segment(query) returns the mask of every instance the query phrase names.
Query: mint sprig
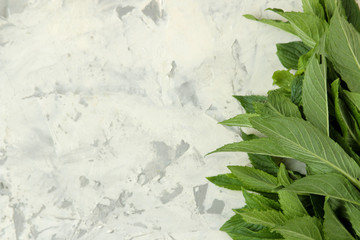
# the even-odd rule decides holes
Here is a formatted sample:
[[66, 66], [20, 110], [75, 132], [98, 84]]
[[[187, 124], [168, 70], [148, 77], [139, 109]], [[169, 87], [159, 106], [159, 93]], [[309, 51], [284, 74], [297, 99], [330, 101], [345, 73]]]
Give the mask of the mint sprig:
[[[360, 85], [360, 10], [355, 0], [302, 0], [304, 12], [285, 12], [280, 9], [268, 9], [284, 17], [287, 21], [264, 19], [258, 19], [250, 15], [245, 15], [246, 18], [277, 27], [298, 37], [300, 41], [277, 44], [277, 55], [284, 68], [275, 72], [272, 81], [280, 88], [268, 92], [268, 96], [234, 96], [247, 112], [221, 122], [222, 125], [252, 128], [260, 132], [262, 137], [240, 131], [243, 141], [227, 144], [212, 152], [247, 152], [253, 167], [235, 166], [228, 167], [231, 172], [208, 178], [213, 184], [233, 190], [242, 191], [246, 204], [242, 209], [234, 209], [235, 215], [219, 229], [227, 232], [232, 239], [330, 239], [360, 239]], [[301, 171], [293, 166], [298, 160], [307, 166]]]

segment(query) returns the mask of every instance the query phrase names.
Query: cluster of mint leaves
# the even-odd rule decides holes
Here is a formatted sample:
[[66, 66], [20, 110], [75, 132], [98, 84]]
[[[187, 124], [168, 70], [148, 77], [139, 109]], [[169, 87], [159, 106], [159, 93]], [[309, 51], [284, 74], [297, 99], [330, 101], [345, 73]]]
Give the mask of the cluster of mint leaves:
[[[303, 12], [285, 12], [279, 9], [269, 9], [287, 20], [258, 19], [248, 14], [246, 18], [277, 27], [299, 37], [300, 41], [277, 44], [277, 55], [281, 63], [287, 70], [276, 71], [273, 75], [274, 83], [280, 88], [268, 92], [267, 96], [235, 96], [246, 112], [220, 123], [224, 125], [251, 128], [255, 129], [255, 134], [247, 134], [240, 130], [243, 141], [225, 145], [213, 152], [247, 152], [253, 167], [241, 166], [227, 166], [231, 172], [207, 178], [213, 183], [228, 189], [242, 191], [246, 205], [239, 209], [234, 209], [235, 215], [220, 228], [234, 239], [238, 240], [263, 239], [292, 239], [321, 240], [360, 239], [360, 92], [360, 10], [355, 0], [302, 0]], [[299, 161], [306, 165], [304, 171], [294, 168], [291, 163]]]

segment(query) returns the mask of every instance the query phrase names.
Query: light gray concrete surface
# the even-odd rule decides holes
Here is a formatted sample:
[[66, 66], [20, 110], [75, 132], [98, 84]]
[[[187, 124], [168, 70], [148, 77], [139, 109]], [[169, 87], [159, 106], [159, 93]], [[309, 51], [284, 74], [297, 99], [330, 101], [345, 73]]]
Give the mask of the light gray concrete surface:
[[265, 94], [272, 86], [271, 73], [282, 68], [276, 57], [275, 43], [297, 39], [272, 27], [249, 21], [241, 16], [246, 13], [261, 17], [277, 17], [263, 10], [271, 6], [288, 10], [300, 10], [301, 0], [62, 0], [1, 0], [0, 5], [0, 129], [0, 239], [19, 240], [23, 239], [56, 240], [68, 239], [131, 240], [225, 240], [229, 238], [217, 229], [232, 215], [231, 209], [240, 207], [245, 203], [240, 193], [218, 188], [207, 182], [205, 177], [227, 172], [226, 164], [248, 165], [246, 154], [218, 154], [204, 157], [205, 154], [227, 143], [240, 140], [237, 129], [216, 124], [243, 111], [231, 96], [235, 94]]

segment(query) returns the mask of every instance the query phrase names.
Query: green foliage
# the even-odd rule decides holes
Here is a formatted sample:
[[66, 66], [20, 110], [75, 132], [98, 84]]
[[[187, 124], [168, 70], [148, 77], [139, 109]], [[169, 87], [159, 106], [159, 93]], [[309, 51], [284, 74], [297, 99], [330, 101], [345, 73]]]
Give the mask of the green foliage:
[[302, 0], [302, 6], [305, 13], [309, 13], [318, 17], [321, 19], [325, 19], [325, 15], [323, 6], [320, 4], [318, 0]]
[[304, 44], [312, 48], [314, 47], [326, 31], [328, 27], [328, 23], [324, 20], [319, 18], [313, 14], [296, 12], [285, 12], [279, 9], [268, 9], [275, 12], [289, 21], [292, 27], [295, 31], [297, 36], [302, 40]]
[[302, 92], [303, 82], [304, 76], [302, 75], [298, 76], [296, 76], [291, 84], [291, 100], [294, 104], [299, 105], [301, 105], [302, 101]]
[[274, 72], [274, 73], [272, 77], [273, 79], [273, 85], [276, 85], [283, 89], [287, 91], [290, 91], [290, 85], [294, 78], [294, 75], [289, 72], [291, 71], [282, 70], [281, 70]]
[[243, 195], [248, 208], [252, 209], [261, 210], [280, 210], [280, 203], [278, 202], [263, 196], [259, 194], [251, 193], [245, 190], [243, 190]]
[[[248, 156], [251, 163], [253, 167], [257, 169], [262, 170], [274, 176], [277, 176], [279, 167], [278, 166], [275, 162], [275, 160], [271, 157], [266, 155], [254, 154], [248, 153]], [[259, 138], [256, 135], [252, 134], [247, 134], [241, 131], [241, 136], [244, 141], [246, 141]]]
[[222, 174], [215, 176], [211, 177], [207, 177], [208, 180], [214, 184], [220, 187], [222, 187], [233, 190], [242, 190], [242, 183], [232, 174]]
[[345, 11], [342, 5], [340, 0], [323, 0], [324, 8], [325, 6], [327, 18], [328, 20], [332, 18], [332, 17], [336, 11], [340, 12], [342, 16], [345, 16]]
[[285, 166], [282, 162], [281, 164], [278, 172], [277, 178], [278, 180], [278, 184], [282, 186], [286, 186], [285, 187], [291, 184], [293, 181], [289, 176], [288, 171], [287, 171]]
[[354, 92], [360, 92], [360, 81], [357, 79], [360, 79], [360, 44], [359, 46], [360, 39], [360, 35], [358, 31], [354, 28], [352, 24], [348, 23], [337, 11], [331, 21], [327, 38], [326, 45], [326, 51], [329, 58], [333, 64], [336, 71], [340, 74], [342, 78], [347, 84], [350, 90]]
[[232, 96], [235, 98], [239, 101], [244, 109], [245, 109], [246, 113], [255, 113], [254, 103], [260, 103], [265, 102], [267, 98], [266, 96], [251, 95], [249, 96]]
[[347, 145], [351, 147], [355, 147], [355, 148], [360, 145], [360, 130], [358, 125], [356, 121], [342, 99], [340, 97], [341, 88], [340, 87], [340, 83], [339, 79], [337, 79], [331, 84], [331, 88], [334, 101], [335, 113], [335, 115], [342, 131], [342, 134], [345, 140]]
[[276, 45], [277, 51], [277, 55], [280, 61], [285, 68], [290, 69], [298, 69], [298, 62], [300, 57], [305, 54], [311, 49], [308, 47], [300, 41], [295, 41], [293, 42], [277, 44]]
[[[343, 174], [356, 184], [360, 185], [357, 180], [360, 175], [360, 168], [353, 159], [349, 157], [341, 147], [308, 122], [301, 119], [293, 118], [277, 117], [267, 118], [265, 119], [258, 117], [251, 119], [253, 127], [269, 137], [268, 141], [277, 146], [276, 151], [280, 152], [279, 156], [285, 156], [289, 158], [293, 158], [308, 164], [308, 165], [314, 173], [321, 173], [337, 171]], [[266, 149], [268, 147], [262, 146]]]
[[252, 127], [251, 123], [250, 123], [249, 119], [256, 116], [260, 116], [258, 114], [254, 114], [249, 113], [245, 114], [240, 114], [234, 117], [227, 120], [225, 120], [219, 123], [227, 126], [231, 126], [248, 127]]
[[242, 240], [265, 239], [280, 239], [281, 235], [274, 233], [270, 232], [270, 230], [262, 225], [252, 224], [245, 222], [244, 220], [240, 215], [236, 214], [227, 221], [220, 229], [220, 230], [225, 232], [229, 234], [234, 240]]
[[352, 227], [357, 235], [358, 236], [360, 236], [360, 207], [356, 204], [354, 204], [347, 202], [346, 201], [345, 206], [346, 212], [352, 225]]
[[268, 94], [267, 102], [264, 103], [264, 106], [261, 112], [261, 115], [266, 116], [279, 116], [294, 117], [301, 118], [301, 114], [297, 106], [292, 102], [290, 98], [286, 97], [285, 93], [283, 91], [279, 90], [275, 90], [273, 91], [269, 91]]
[[286, 222], [287, 218], [280, 211], [272, 210], [264, 210], [266, 211], [247, 209], [243, 209], [241, 212], [235, 211], [238, 214], [247, 222], [249, 223], [262, 225], [271, 228], [273, 228], [279, 225], [282, 225]]
[[288, 220], [285, 224], [281, 225], [279, 225], [273, 229], [276, 230], [274, 231], [281, 233], [284, 238], [290, 240], [321, 240], [323, 239], [322, 234], [322, 226], [321, 221], [317, 218], [312, 217], [308, 216], [304, 216], [302, 217], [298, 217]]
[[258, 19], [255, 17], [249, 14], [244, 15], [244, 17], [250, 20], [253, 20], [261, 22], [278, 28], [290, 33], [296, 35], [296, 32], [290, 24], [289, 22], [284, 22], [279, 20], [263, 19]]
[[326, 196], [347, 202], [360, 206], [360, 192], [343, 176], [339, 174], [335, 173], [329, 173], [327, 174], [322, 174], [310, 175], [296, 181], [292, 184], [286, 187], [286, 191], [290, 191], [295, 192], [300, 194], [309, 193], [319, 195]]
[[341, 0], [343, 7], [345, 11], [345, 14], [347, 17], [348, 22], [352, 24], [356, 29], [358, 31], [360, 31], [360, 12], [359, 7], [355, 0]]
[[274, 190], [277, 186], [277, 178], [263, 171], [249, 167], [241, 166], [228, 166], [233, 175], [237, 177], [239, 181], [243, 184], [244, 188], [249, 190], [261, 192], [273, 192]]
[[354, 239], [354, 238], [342, 224], [335, 214], [330, 205], [326, 202], [325, 205], [324, 209], [325, 213], [324, 220], [324, 234], [327, 240], [349, 240]]
[[[247, 112], [221, 122], [222, 125], [252, 128], [256, 130], [256, 134], [247, 134], [240, 130], [243, 141], [227, 144], [212, 152], [247, 152], [253, 167], [229, 166], [231, 173], [208, 178], [213, 184], [233, 190], [241, 190], [247, 206], [234, 210], [236, 214], [220, 228], [233, 239], [239, 240], [270, 239], [311, 240], [360, 239], [360, 77], [360, 10], [355, 0], [302, 0], [303, 12], [285, 12], [279, 9], [270, 9], [288, 21], [265, 19], [258, 19], [248, 14], [246, 18], [277, 27], [299, 37], [301, 41], [277, 44], [277, 56], [286, 70], [274, 71], [273, 82], [280, 89], [269, 91], [266, 96], [234, 96]], [[306, 165], [301, 174], [295, 171], [293, 166], [298, 160]]]
[[305, 74], [303, 85], [303, 95], [302, 97], [304, 112], [307, 120], [324, 133], [324, 134], [329, 135], [329, 117], [328, 110], [327, 87], [327, 69], [326, 60], [323, 55], [317, 56], [315, 53], [311, 58], [307, 67]]
[[279, 194], [279, 201], [284, 214], [286, 216], [289, 218], [296, 217], [301, 217], [307, 215], [308, 215], [308, 213], [299, 199], [296, 193], [291, 192], [287, 191], [280, 191]]

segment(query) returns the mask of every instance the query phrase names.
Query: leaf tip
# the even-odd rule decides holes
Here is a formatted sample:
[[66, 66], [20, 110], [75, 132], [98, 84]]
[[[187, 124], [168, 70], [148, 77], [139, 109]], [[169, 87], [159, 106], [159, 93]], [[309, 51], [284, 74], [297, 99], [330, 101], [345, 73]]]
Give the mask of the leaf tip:
[[259, 20], [257, 18], [250, 14], [244, 14], [243, 17], [245, 17], [247, 19], [252, 20], [256, 20], [254, 21]]

